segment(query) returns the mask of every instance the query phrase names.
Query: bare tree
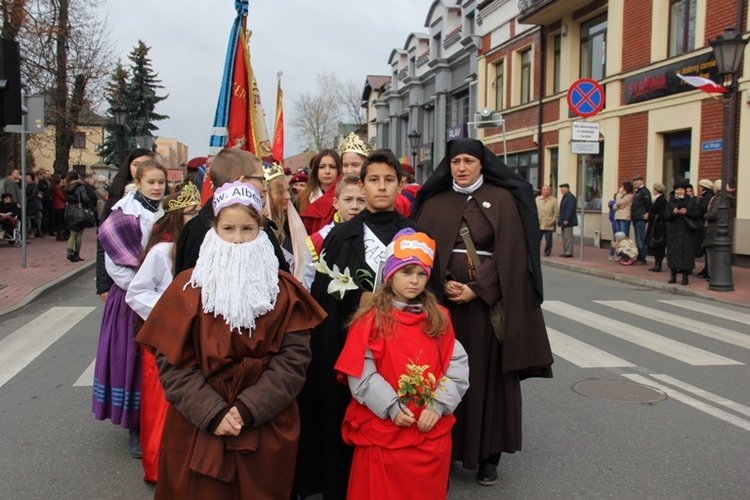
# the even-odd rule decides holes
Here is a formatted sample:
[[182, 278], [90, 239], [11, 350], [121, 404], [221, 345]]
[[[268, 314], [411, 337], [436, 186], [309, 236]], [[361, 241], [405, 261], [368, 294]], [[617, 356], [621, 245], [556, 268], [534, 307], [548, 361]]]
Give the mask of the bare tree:
[[365, 120], [365, 110], [363, 107], [363, 86], [358, 84], [352, 80], [344, 82], [337, 82], [336, 88], [337, 99], [343, 108], [344, 118], [349, 124], [354, 124], [359, 127], [363, 125]]
[[314, 94], [310, 92], [302, 93], [293, 103], [293, 115], [290, 121], [291, 125], [296, 128], [300, 138], [306, 141], [308, 147], [315, 151], [334, 146], [336, 137], [338, 133], [338, 123], [340, 115], [340, 103], [336, 89], [338, 82], [334, 76], [324, 75], [317, 75], [317, 88]]
[[55, 172], [66, 173], [68, 167], [73, 135], [79, 125], [84, 113], [93, 116], [93, 112], [103, 103], [103, 91], [108, 71], [112, 67], [111, 44], [108, 38], [109, 24], [106, 18], [97, 18], [96, 9], [102, 0], [28, 0], [25, 21], [18, 34], [24, 59], [22, 74], [30, 93], [36, 93], [48, 96], [46, 114], [49, 122], [55, 126]]

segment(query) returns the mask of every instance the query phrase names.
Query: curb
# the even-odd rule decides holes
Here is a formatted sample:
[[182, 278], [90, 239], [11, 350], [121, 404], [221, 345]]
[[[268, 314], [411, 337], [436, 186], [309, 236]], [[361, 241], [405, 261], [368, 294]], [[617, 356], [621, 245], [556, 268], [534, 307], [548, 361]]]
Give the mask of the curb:
[[33, 301], [62, 286], [73, 280], [96, 265], [96, 261], [92, 260], [41, 286], [35, 289], [16, 304], [12, 306], [0, 311], [0, 317], [16, 311], [24, 307]]
[[679, 285], [675, 285], [634, 276], [596, 269], [592, 269], [566, 263], [547, 260], [542, 259], [542, 265], [579, 273], [601, 278], [608, 279], [638, 286], [666, 291], [676, 294], [702, 298], [734, 306], [746, 308], [750, 307], [746, 304], [711, 295]]

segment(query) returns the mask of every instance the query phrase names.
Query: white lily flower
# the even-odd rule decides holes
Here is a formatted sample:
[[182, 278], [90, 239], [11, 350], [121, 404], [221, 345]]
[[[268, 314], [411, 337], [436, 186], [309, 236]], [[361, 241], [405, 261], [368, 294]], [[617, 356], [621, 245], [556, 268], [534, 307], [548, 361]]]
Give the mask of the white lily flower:
[[334, 263], [333, 270], [330, 274], [332, 279], [328, 286], [327, 291], [330, 295], [338, 296], [339, 300], [343, 299], [347, 291], [359, 288], [352, 278], [348, 267], [342, 272], [339, 271], [338, 266]]
[[322, 256], [321, 256], [318, 261], [308, 264], [309, 266], [317, 272], [326, 275], [331, 275], [331, 272]]

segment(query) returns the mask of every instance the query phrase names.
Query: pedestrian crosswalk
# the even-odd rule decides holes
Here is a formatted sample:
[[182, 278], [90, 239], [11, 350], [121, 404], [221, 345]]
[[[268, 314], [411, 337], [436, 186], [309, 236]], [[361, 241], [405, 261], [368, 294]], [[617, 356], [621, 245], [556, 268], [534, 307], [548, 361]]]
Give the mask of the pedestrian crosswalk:
[[[743, 363], [738, 361], [692, 346], [634, 326], [626, 322], [614, 320], [610, 317], [592, 312], [576, 306], [559, 301], [546, 301], [542, 304], [544, 310], [583, 324], [594, 330], [638, 345], [643, 348], [648, 349], [693, 366], [705, 366], [738, 365]], [[628, 312], [628, 309], [621, 309]]]
[[5, 384], [90, 313], [96, 309], [95, 307], [53, 307], [0, 341], [0, 388]]
[[[690, 299], [671, 299], [645, 303], [621, 300], [566, 301], [548, 300], [543, 305], [549, 338], [556, 360], [556, 370], [581, 370], [604, 369], [635, 382], [642, 383], [667, 392], [670, 397], [700, 411], [750, 432], [750, 407], [726, 397], [701, 387], [701, 377], [690, 378], [684, 375], [698, 370], [735, 369], [750, 364], [750, 315], [737, 309]], [[94, 311], [96, 307], [54, 307], [0, 340], [0, 388], [8, 382]], [[95, 360], [91, 360], [69, 385], [91, 389]], [[654, 354], [670, 359], [659, 362]], [[693, 384], [676, 378], [678, 373]]]

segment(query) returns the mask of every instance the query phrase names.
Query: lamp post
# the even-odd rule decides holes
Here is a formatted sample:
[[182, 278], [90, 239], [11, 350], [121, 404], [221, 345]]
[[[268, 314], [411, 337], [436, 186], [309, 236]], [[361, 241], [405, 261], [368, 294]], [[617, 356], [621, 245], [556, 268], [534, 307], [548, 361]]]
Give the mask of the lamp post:
[[417, 155], [420, 144], [420, 142], [422, 135], [415, 130], [414, 130], [407, 136], [409, 141], [412, 155], [413, 162], [413, 166], [416, 170], [417, 162]]
[[730, 130], [730, 108], [736, 92], [736, 74], [742, 59], [745, 46], [748, 42], [732, 27], [727, 27], [723, 34], [709, 42], [717, 62], [717, 70], [723, 76], [725, 87], [729, 90], [723, 101], [723, 124], [722, 165], [721, 178], [722, 184], [719, 196], [718, 218], [716, 224], [716, 235], [714, 241], [713, 263], [711, 264], [709, 290], [729, 292], [734, 290], [731, 265], [732, 253], [732, 244], [729, 232], [729, 206], [727, 198], [727, 183], [730, 169], [734, 168], [734, 140], [736, 136], [735, 130]]
[[121, 105], [117, 105], [111, 109], [112, 114], [116, 125], [121, 127], [124, 126], [127, 119], [128, 113], [126, 108]]

